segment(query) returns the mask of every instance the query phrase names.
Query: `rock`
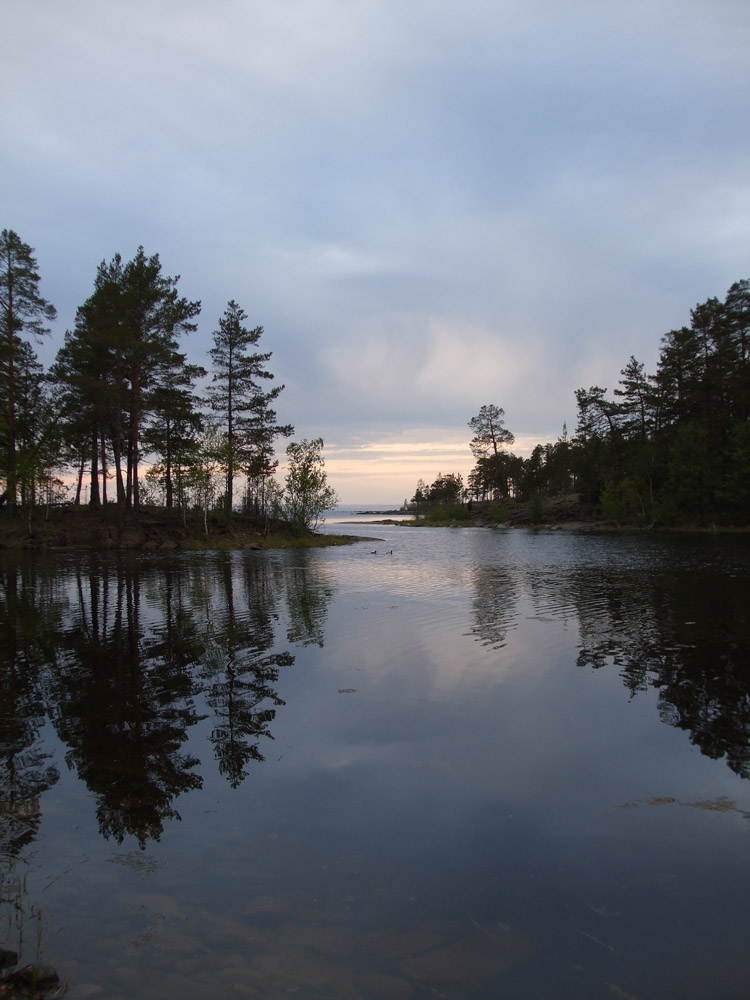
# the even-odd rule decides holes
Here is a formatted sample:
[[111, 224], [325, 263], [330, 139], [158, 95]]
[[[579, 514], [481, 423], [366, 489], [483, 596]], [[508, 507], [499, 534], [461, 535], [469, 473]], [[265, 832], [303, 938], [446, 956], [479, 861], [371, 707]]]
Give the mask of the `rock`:
[[104, 992], [103, 988], [97, 984], [81, 983], [77, 983], [75, 989], [75, 994], [76, 1000], [93, 1000], [102, 996]]
[[116, 542], [112, 535], [111, 529], [107, 528], [97, 530], [96, 539], [96, 547], [104, 549], [110, 549], [116, 547]]
[[22, 986], [26, 988], [37, 989], [49, 987], [59, 983], [59, 978], [54, 968], [50, 966], [30, 964], [18, 970], [9, 977], [7, 981], [9, 984]]
[[0, 968], [8, 968], [17, 964], [18, 960], [18, 956], [16, 952], [4, 949], [0, 949]]
[[144, 532], [136, 528], [125, 528], [120, 532], [119, 539], [119, 546], [123, 549], [133, 549], [140, 548], [146, 542], [146, 536]]
[[474, 990], [527, 959], [535, 950], [535, 944], [529, 936], [504, 925], [495, 924], [489, 929], [480, 928], [476, 931], [401, 962], [399, 967], [405, 973], [416, 980], [442, 984], [448, 982], [456, 983], [466, 992]]
[[411, 984], [405, 980], [394, 976], [373, 974], [356, 978], [355, 983], [362, 997], [368, 1000], [413, 1000], [414, 992]]

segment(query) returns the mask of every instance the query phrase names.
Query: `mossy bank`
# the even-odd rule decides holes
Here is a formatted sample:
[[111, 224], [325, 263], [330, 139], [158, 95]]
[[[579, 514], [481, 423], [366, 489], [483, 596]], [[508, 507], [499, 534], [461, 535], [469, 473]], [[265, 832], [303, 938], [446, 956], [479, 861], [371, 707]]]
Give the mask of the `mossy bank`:
[[30, 517], [18, 513], [13, 518], [5, 511], [0, 512], [0, 549], [45, 549], [124, 550], [163, 552], [178, 550], [206, 550], [304, 548], [349, 544], [358, 541], [357, 537], [342, 535], [324, 535], [309, 531], [293, 530], [286, 522], [235, 514], [228, 522], [225, 515], [217, 514], [204, 521], [202, 514], [189, 512], [186, 517], [180, 511], [145, 507], [136, 511], [121, 511], [114, 505], [97, 509], [70, 505], [34, 509]]

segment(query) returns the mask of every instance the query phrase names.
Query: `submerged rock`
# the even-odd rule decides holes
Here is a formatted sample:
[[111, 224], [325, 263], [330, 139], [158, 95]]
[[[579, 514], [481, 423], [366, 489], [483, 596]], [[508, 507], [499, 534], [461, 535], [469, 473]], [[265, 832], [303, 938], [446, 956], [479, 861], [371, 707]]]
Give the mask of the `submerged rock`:
[[59, 984], [59, 977], [53, 966], [29, 964], [18, 970], [6, 979], [6, 985], [19, 986], [28, 989], [43, 989]]

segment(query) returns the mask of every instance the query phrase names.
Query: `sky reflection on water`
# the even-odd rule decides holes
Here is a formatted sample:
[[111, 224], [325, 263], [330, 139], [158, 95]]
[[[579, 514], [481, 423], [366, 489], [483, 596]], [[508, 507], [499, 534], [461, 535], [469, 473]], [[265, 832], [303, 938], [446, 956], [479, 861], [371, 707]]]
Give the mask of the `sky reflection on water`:
[[[5, 855], [16, 859], [5, 880], [24, 876], [27, 908], [40, 908], [43, 955], [70, 979], [70, 997], [93, 983], [114, 999], [132, 995], [136, 973], [141, 996], [300, 996], [337, 998], [460, 997], [738, 997], [745, 979], [745, 897], [750, 829], [747, 607], [750, 547], [745, 539], [616, 537], [381, 527], [356, 527], [383, 540], [328, 551], [178, 555], [167, 559], [76, 555], [2, 557], [4, 801], [0, 822]], [[8, 938], [18, 933], [18, 908], [7, 913]]]

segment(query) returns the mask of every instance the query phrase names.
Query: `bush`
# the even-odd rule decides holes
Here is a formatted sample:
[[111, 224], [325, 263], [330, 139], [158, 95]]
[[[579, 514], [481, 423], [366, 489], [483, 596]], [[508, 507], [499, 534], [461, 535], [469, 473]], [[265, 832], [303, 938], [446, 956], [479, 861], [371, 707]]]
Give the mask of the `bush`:
[[459, 503], [453, 503], [447, 502], [436, 504], [428, 509], [424, 515], [424, 520], [430, 524], [449, 525], [458, 522], [466, 521], [471, 519], [472, 513], [466, 507]]
[[544, 509], [541, 496], [537, 493], [532, 496], [528, 505], [528, 517], [532, 524], [539, 524], [543, 520], [544, 514]]
[[488, 519], [493, 523], [499, 524], [505, 522], [508, 518], [508, 512], [505, 506], [498, 502], [492, 502], [487, 510]]

